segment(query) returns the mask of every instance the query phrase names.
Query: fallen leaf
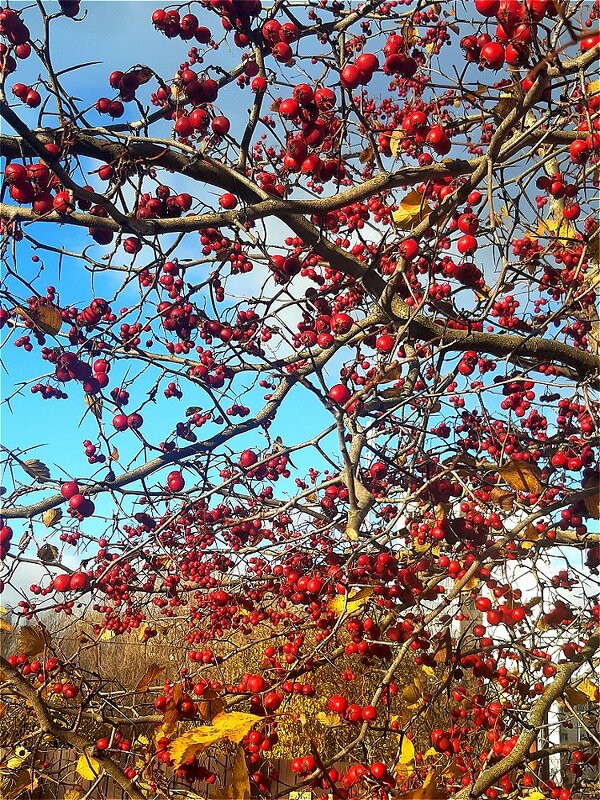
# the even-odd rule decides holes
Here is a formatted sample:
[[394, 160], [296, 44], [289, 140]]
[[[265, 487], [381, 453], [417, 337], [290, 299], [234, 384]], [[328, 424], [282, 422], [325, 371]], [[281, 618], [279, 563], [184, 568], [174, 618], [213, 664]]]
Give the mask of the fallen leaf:
[[540, 479], [541, 473], [537, 465], [523, 461], [511, 461], [497, 471], [505, 482], [514, 489], [518, 491], [529, 492], [537, 494], [541, 493], [543, 487]]
[[346, 595], [339, 595], [330, 601], [328, 605], [329, 610], [339, 615], [343, 613], [350, 614], [359, 609], [367, 602], [374, 592], [371, 587], [364, 587], [350, 596]]
[[41, 518], [43, 523], [46, 527], [51, 527], [57, 523], [62, 517], [62, 511], [58, 508], [54, 508], [46, 510], [43, 514]]
[[142, 677], [139, 681], [134, 690], [135, 693], [141, 693], [146, 692], [153, 682], [165, 669], [165, 667], [155, 663], [151, 663]]
[[48, 467], [42, 462], [37, 459], [29, 459], [24, 461], [22, 465], [26, 472], [35, 479], [39, 480], [50, 479], [50, 472]]
[[416, 191], [412, 189], [401, 201], [397, 210], [392, 213], [392, 217], [395, 223], [400, 227], [404, 229], [409, 229], [425, 219], [429, 214], [431, 209], [422, 196]]
[[100, 774], [102, 769], [100, 763], [95, 759], [83, 753], [79, 758], [77, 763], [76, 770], [80, 776], [86, 780], [91, 781], [95, 780]]
[[176, 739], [170, 744], [170, 753], [176, 769], [184, 762], [202, 752], [210, 746], [225, 739], [238, 744], [254, 725], [263, 718], [256, 715], [240, 712], [218, 714], [210, 725], [200, 726], [188, 731]]

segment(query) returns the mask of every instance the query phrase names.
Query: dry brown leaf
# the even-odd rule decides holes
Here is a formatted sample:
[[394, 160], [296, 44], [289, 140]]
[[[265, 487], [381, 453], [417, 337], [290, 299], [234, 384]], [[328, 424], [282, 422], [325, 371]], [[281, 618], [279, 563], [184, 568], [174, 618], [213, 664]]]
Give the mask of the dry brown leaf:
[[40, 305], [37, 309], [33, 310], [26, 309], [18, 307], [14, 310], [23, 318], [30, 321], [40, 330], [51, 335], [55, 335], [59, 332], [62, 325], [62, 317], [59, 309], [52, 305]]
[[151, 69], [147, 67], [140, 67], [142, 68], [134, 69], [127, 73], [127, 75], [132, 75], [137, 79], [139, 86], [147, 83], [152, 79], [153, 73]]
[[513, 509], [516, 497], [514, 493], [505, 489], [498, 487], [493, 487], [490, 492], [490, 497], [493, 502], [503, 510], [510, 511]]
[[577, 689], [570, 687], [566, 687], [564, 695], [571, 706], [575, 706], [582, 705], [589, 702], [589, 697], [583, 692]]
[[13, 629], [12, 625], [6, 621], [4, 619], [0, 618], [0, 631], [11, 632]]
[[374, 152], [373, 147], [370, 143], [370, 145], [362, 151], [359, 155], [359, 163], [364, 164], [369, 163], [373, 158]]
[[583, 501], [587, 511], [588, 515], [594, 519], [600, 519], [600, 492], [597, 480], [592, 476], [584, 481], [583, 486], [584, 489], [596, 488], [595, 492], [585, 497]]
[[541, 473], [537, 465], [523, 461], [511, 461], [498, 470], [500, 475], [505, 482], [514, 489], [518, 491], [529, 492], [539, 494], [544, 489], [540, 480]]
[[225, 740], [238, 743], [246, 736], [254, 724], [261, 720], [260, 716], [239, 712], [217, 714], [211, 725], [200, 726], [188, 731], [173, 741], [170, 746], [170, 753], [176, 769], [184, 762], [196, 756], [215, 743]]
[[86, 394], [84, 396], [84, 401], [90, 410], [99, 421], [102, 417], [103, 403], [101, 398], [98, 398], [92, 395]]
[[148, 690], [148, 689], [156, 678], [165, 670], [165, 667], [155, 663], [151, 663], [142, 677], [138, 682], [134, 690], [135, 693], [142, 693]]
[[3, 800], [14, 800], [25, 791], [32, 791], [37, 788], [39, 782], [36, 775], [26, 768], [21, 768], [13, 775], [8, 776], [2, 783], [0, 788]]
[[37, 459], [26, 459], [22, 464], [22, 465], [26, 472], [32, 477], [37, 480], [50, 479], [50, 471], [46, 464]]
[[48, 544], [44, 544], [38, 549], [37, 556], [43, 563], [51, 563], [57, 560], [58, 554], [58, 549], [54, 545]]
[[22, 653], [29, 657], [35, 656], [43, 652], [46, 647], [50, 644], [50, 636], [45, 630], [38, 626], [24, 626], [19, 629], [18, 634], [18, 641], [17, 646], [18, 652]]
[[198, 714], [199, 718], [205, 721], [211, 721], [219, 714], [224, 711], [225, 705], [223, 700], [215, 690], [208, 690], [203, 693], [202, 698], [197, 704], [198, 706]]
[[58, 508], [54, 508], [46, 510], [43, 514], [41, 518], [43, 523], [46, 527], [51, 527], [57, 523], [62, 517], [62, 511]]

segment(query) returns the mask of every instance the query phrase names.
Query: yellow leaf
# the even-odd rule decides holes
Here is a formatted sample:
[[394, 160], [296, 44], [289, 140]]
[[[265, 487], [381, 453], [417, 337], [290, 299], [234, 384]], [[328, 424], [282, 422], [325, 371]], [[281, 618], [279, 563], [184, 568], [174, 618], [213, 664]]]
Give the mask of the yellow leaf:
[[600, 79], [592, 82], [587, 85], [587, 91], [588, 95], [592, 96], [596, 94], [600, 93]]
[[340, 716], [334, 713], [330, 714], [321, 711], [316, 714], [316, 720], [323, 725], [327, 727], [335, 727], [341, 724], [342, 721]]
[[542, 491], [543, 487], [540, 480], [541, 474], [537, 465], [523, 461], [511, 461], [499, 469], [499, 473], [503, 480], [515, 490], [538, 494]]
[[64, 796], [64, 800], [80, 800], [81, 796], [81, 789], [78, 787], [66, 790]]
[[4, 631], [8, 632], [12, 631], [12, 625], [4, 620], [0, 618], [0, 631]]
[[99, 641], [108, 641], [112, 639], [115, 635], [114, 631], [110, 629], [106, 629], [101, 633], [99, 637]]
[[99, 762], [95, 759], [83, 753], [79, 758], [77, 763], [76, 770], [80, 776], [86, 780], [91, 781], [95, 780], [100, 774], [102, 770]]
[[410, 777], [414, 771], [414, 767], [415, 749], [412, 741], [405, 736], [402, 741], [400, 757], [394, 771], [397, 779], [404, 781]]
[[547, 235], [551, 238], [556, 238], [562, 243], [566, 244], [571, 240], [575, 238], [577, 232], [573, 226], [562, 215], [562, 209], [556, 208], [538, 227], [538, 235], [542, 236]]
[[398, 800], [443, 800], [448, 796], [437, 788], [436, 775], [435, 771], [431, 770], [428, 774], [422, 786], [399, 795]]
[[409, 707], [414, 707], [418, 705], [424, 695], [422, 684], [417, 674], [412, 681], [402, 688], [402, 698], [405, 704]]
[[156, 678], [165, 670], [165, 667], [155, 663], [151, 663], [142, 677], [139, 681], [134, 690], [137, 693], [142, 693], [148, 690], [148, 689]]
[[576, 687], [578, 691], [586, 695], [589, 700], [594, 701], [597, 699], [598, 686], [593, 683], [593, 682], [586, 678]]
[[176, 768], [189, 759], [193, 758], [213, 744], [225, 740], [237, 743], [248, 733], [253, 725], [260, 721], [261, 717], [251, 714], [239, 712], [217, 714], [211, 725], [197, 727], [185, 733], [176, 739], [170, 746], [170, 752]]
[[535, 790], [528, 795], [526, 800], [546, 800], [546, 796], [542, 793], [539, 791]]
[[416, 191], [412, 189], [401, 201], [397, 210], [392, 213], [392, 217], [395, 223], [400, 227], [407, 230], [413, 228], [417, 224], [425, 219], [429, 214], [431, 209], [422, 196]]
[[350, 614], [359, 609], [367, 602], [374, 592], [371, 587], [364, 587], [350, 596], [346, 595], [339, 595], [328, 603], [329, 610], [339, 615], [345, 613]]
[[210, 794], [210, 798], [216, 800], [250, 800], [250, 782], [243, 748], [237, 748], [236, 754], [231, 773], [231, 784], [221, 789], [212, 790]]
[[402, 130], [394, 130], [391, 135], [389, 144], [391, 153], [396, 158], [400, 149], [400, 144], [403, 140], [407, 134]]
[[422, 672], [429, 677], [434, 678], [436, 674], [434, 670], [431, 666], [427, 665], [422, 665], [420, 668], [421, 672]]
[[51, 527], [57, 523], [62, 517], [62, 511], [58, 508], [54, 508], [46, 510], [43, 514], [41, 518], [43, 523], [46, 527]]
[[30, 756], [30, 751], [22, 745], [17, 745], [14, 750], [14, 754], [7, 762], [6, 766], [10, 769], [15, 769], [19, 768], [24, 761]]
[[536, 529], [534, 525], [528, 525], [524, 532], [520, 535], [521, 547], [524, 549], [530, 549], [536, 541], [541, 540], [541, 533]]

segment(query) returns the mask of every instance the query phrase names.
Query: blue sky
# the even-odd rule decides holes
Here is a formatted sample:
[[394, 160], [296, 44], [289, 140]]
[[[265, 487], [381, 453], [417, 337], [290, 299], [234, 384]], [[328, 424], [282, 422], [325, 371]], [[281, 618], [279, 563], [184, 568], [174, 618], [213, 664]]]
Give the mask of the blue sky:
[[[87, 18], [81, 25], [63, 17], [52, 25], [54, 65], [57, 72], [90, 61], [103, 62], [63, 75], [64, 85], [83, 107], [92, 105], [100, 95], [111, 96], [107, 77], [113, 69], [126, 70], [136, 65], [147, 65], [166, 78], [173, 76], [191, 45], [178, 39], [168, 40], [151, 26], [150, 17], [157, 4], [144, 2], [83, 2]], [[82, 439], [97, 440], [97, 423], [82, 402], [81, 385], [69, 382], [66, 386], [70, 401], [42, 400], [26, 387], [2, 413], [2, 443], [9, 448], [26, 448], [38, 443], [42, 446], [23, 457], [36, 457], [47, 463], [54, 478], [102, 476], [106, 471], [87, 464], [82, 445]], [[61, 305], [73, 304], [82, 307], [90, 298], [90, 276], [80, 261], [65, 256], [59, 264], [58, 254], [38, 252], [42, 265], [31, 262], [34, 252], [26, 242], [19, 245], [18, 266], [20, 277], [33, 281], [43, 265], [43, 274], [34, 282], [39, 291], [52, 284], [59, 290]], [[317, 433], [333, 420], [311, 393], [298, 387], [288, 395], [271, 429], [272, 437], [279, 435], [290, 446]], [[155, 405], [144, 407], [144, 435], [155, 444], [169, 436], [187, 406], [207, 404], [200, 389], [186, 389], [183, 401], [163, 399], [164, 380]], [[36, 350], [29, 355], [9, 344], [2, 349], [2, 397], [7, 398], [21, 381], [27, 381], [49, 371]], [[86, 247], [90, 256], [99, 260], [112, 249], [91, 245], [87, 231], [73, 227], [38, 224], [27, 229], [34, 237], [57, 248], [64, 246], [76, 253]], [[222, 111], [231, 117], [234, 131], [242, 129], [253, 95], [232, 85], [223, 94]], [[138, 456], [140, 446], [136, 435], [129, 431], [113, 435], [111, 441], [118, 449], [123, 468]], [[237, 297], [258, 295], [263, 275], [256, 271], [231, 282], [231, 290]], [[106, 272], [94, 276], [96, 295], [111, 299], [121, 286], [120, 276]], [[263, 405], [264, 390], [257, 388], [247, 391], [249, 383], [235, 383], [241, 399], [255, 413]], [[148, 373], [135, 381], [129, 410], [135, 411], [154, 382]], [[237, 63], [242, 50], [220, 46], [213, 62], [226, 69]], [[35, 82], [39, 69], [33, 57], [19, 66], [18, 79], [24, 82]], [[177, 252], [181, 259], [199, 257], [197, 235], [191, 234]], [[219, 18], [194, 5], [194, 11], [218, 38], [221, 34]], [[116, 309], [140, 299], [136, 283], [120, 293]], [[269, 242], [281, 241], [289, 233], [281, 223], [269, 222]], [[293, 460], [300, 468], [297, 474], [304, 478], [304, 468], [315, 463], [314, 453], [294, 456]], [[448, 76], [457, 57], [456, 51], [445, 48], [442, 59], [443, 70]], [[34, 7], [25, 11], [25, 18], [35, 35], [40, 33], [37, 11]], [[260, 440], [255, 432], [233, 442], [236, 451]], [[111, 388], [126, 373], [127, 364], [122, 362], [111, 371]], [[113, 503], [106, 497], [96, 503], [100, 512], [110, 517]], [[175, 189], [190, 189], [184, 178], [170, 175], [169, 182]], [[329, 369], [332, 384], [338, 382], [339, 359], [334, 359]], [[37, 112], [25, 112], [20, 104], [17, 109], [33, 127], [37, 121]], [[92, 109], [86, 117], [91, 124], [100, 124], [107, 121]], [[207, 268], [200, 265], [190, 273], [191, 283], [204, 276]], [[125, 121], [139, 117], [134, 103], [126, 105]], [[87, 532], [100, 532], [103, 523], [90, 520], [85, 523]], [[381, 75], [370, 87], [384, 91], [388, 80]], [[11, 278], [10, 287], [24, 298], [29, 293]], [[107, 434], [112, 434], [110, 409], [103, 415]], [[200, 437], [208, 436], [218, 428], [209, 424], [199, 431]], [[468, 76], [475, 86], [481, 76], [474, 66]], [[165, 122], [156, 132], [169, 137], [171, 126]], [[295, 67], [289, 70], [289, 81], [297, 80], [301, 73]], [[15, 541], [19, 539], [24, 526], [15, 522]], [[151, 479], [162, 483], [169, 469]], [[304, 288], [298, 279], [293, 285], [297, 294]], [[337, 450], [336, 435], [330, 438], [332, 449]], [[138, 260], [142, 264], [149, 252], [142, 251]], [[28, 484], [29, 478], [20, 472], [18, 478]], [[88, 176], [88, 182], [100, 186], [96, 178]], [[48, 532], [37, 525], [36, 530], [45, 536]], [[290, 92], [281, 86], [282, 98]], [[485, 82], [494, 80], [486, 73]]]

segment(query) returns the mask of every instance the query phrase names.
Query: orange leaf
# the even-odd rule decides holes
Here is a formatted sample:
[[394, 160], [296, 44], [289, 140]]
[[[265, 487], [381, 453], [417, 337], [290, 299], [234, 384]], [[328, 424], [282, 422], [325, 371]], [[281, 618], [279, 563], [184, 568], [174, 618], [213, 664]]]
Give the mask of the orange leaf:
[[165, 667], [155, 663], [151, 663], [142, 677], [139, 681], [134, 690], [137, 693], [142, 693], [147, 691], [157, 676], [161, 674], [165, 669]]
[[511, 461], [499, 469], [499, 473], [505, 482], [514, 489], [518, 491], [529, 492], [537, 494], [541, 493], [543, 487], [540, 479], [541, 473], [537, 465], [523, 461]]

